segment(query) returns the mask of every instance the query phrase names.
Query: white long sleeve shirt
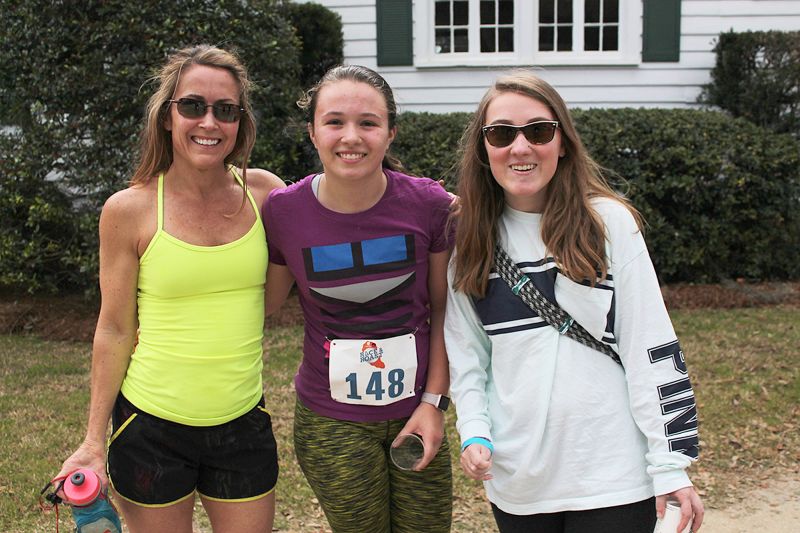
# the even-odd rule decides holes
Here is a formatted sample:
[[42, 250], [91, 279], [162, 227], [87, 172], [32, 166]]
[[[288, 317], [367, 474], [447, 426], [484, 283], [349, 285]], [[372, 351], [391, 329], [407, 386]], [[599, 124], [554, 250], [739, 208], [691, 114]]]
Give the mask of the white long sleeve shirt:
[[594, 287], [578, 284], [561, 275], [540, 238], [541, 215], [506, 209], [499, 224], [501, 245], [543, 294], [554, 300], [592, 335], [617, 349], [624, 365], [563, 335], [542, 320], [493, 272], [485, 298], [476, 300], [454, 291], [450, 282], [445, 332], [451, 377], [451, 392], [457, 411], [457, 425], [462, 441], [478, 436], [490, 438], [494, 445], [492, 480], [484, 482], [489, 500], [507, 513], [522, 515], [599, 508], [631, 503], [691, 485], [685, 471], [698, 452], [696, 406], [682, 353], [664, 303], [644, 240], [628, 210], [616, 201], [604, 199], [593, 204], [606, 226], [609, 275]]

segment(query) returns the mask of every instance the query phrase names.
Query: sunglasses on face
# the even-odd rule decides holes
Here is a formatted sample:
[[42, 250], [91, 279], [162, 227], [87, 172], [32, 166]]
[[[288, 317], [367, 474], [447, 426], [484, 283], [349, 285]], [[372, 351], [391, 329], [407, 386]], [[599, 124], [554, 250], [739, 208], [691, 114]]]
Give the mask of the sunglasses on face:
[[522, 132], [528, 142], [532, 144], [548, 144], [554, 137], [555, 132], [559, 125], [559, 121], [536, 121], [524, 125], [518, 126], [503, 124], [492, 124], [482, 127], [483, 134], [488, 143], [493, 146], [499, 148], [506, 147], [513, 143], [520, 131]]
[[168, 100], [166, 104], [175, 104], [180, 115], [186, 118], [194, 119], [203, 117], [208, 107], [212, 107], [213, 116], [221, 122], [230, 123], [238, 121], [245, 109], [238, 104], [228, 103], [221, 103], [207, 104], [201, 100], [190, 98], [182, 98], [177, 100]]

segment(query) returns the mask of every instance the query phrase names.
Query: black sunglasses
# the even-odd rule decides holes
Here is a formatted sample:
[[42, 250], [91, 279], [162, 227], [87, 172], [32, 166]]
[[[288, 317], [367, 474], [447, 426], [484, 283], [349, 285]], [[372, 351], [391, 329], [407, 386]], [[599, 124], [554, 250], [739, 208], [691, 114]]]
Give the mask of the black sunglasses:
[[559, 121], [536, 121], [524, 125], [518, 126], [503, 124], [492, 124], [482, 127], [483, 134], [490, 145], [500, 148], [508, 146], [513, 143], [520, 131], [524, 134], [526, 140], [532, 144], [548, 144], [554, 137], [555, 132], [559, 125]]
[[196, 119], [204, 116], [208, 107], [212, 107], [213, 116], [221, 122], [230, 123], [238, 121], [245, 109], [238, 104], [226, 103], [221, 103], [207, 104], [201, 100], [190, 98], [182, 98], [177, 100], [168, 100], [165, 105], [175, 103], [178, 111], [180, 115], [186, 118]]

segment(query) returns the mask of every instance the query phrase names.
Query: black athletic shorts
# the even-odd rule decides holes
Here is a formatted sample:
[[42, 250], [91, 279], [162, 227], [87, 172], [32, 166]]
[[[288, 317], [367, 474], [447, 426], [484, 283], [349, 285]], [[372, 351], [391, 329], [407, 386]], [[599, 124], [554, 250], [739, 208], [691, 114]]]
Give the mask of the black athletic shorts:
[[258, 499], [274, 490], [278, 475], [277, 445], [272, 431], [270, 415], [264, 407], [263, 398], [253, 409], [236, 419], [217, 426], [201, 427], [189, 426], [165, 420], [141, 411], [119, 394], [112, 413], [112, 436], [109, 443], [108, 464], [109, 477], [114, 490], [125, 499], [137, 504], [149, 506], [167, 506], [183, 500], [197, 492], [205, 497], [226, 501], [244, 501]]

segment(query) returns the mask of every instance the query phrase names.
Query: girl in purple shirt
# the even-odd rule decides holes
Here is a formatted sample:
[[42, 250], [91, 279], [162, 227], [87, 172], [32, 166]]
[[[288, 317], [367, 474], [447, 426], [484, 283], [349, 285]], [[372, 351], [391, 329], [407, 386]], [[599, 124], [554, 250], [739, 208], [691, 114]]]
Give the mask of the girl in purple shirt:
[[[396, 108], [391, 89], [380, 75], [362, 66], [341, 66], [330, 70], [299, 104], [308, 112], [308, 130], [323, 166], [322, 174], [311, 175], [270, 197], [261, 210], [269, 241], [270, 261], [267, 284], [267, 314], [276, 311], [296, 281], [305, 321], [303, 357], [295, 381], [297, 396], [294, 431], [295, 449], [299, 462], [335, 533], [424, 531], [450, 532], [452, 497], [450, 455], [444, 433], [443, 412], [448, 402], [449, 375], [443, 335], [449, 241], [447, 231], [450, 197], [435, 181], [405, 175], [399, 162], [387, 153], [396, 133]], [[423, 437], [424, 455], [411, 472], [397, 468], [389, 459], [389, 450], [397, 434], [415, 433]]]

